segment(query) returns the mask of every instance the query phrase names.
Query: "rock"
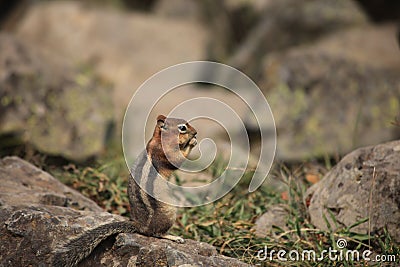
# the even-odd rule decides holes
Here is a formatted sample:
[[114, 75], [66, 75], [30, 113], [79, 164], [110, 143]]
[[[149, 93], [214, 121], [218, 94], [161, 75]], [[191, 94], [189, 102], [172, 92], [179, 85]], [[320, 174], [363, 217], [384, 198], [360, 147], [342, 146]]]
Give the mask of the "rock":
[[[396, 242], [400, 242], [400, 141], [394, 141], [384, 144], [360, 148], [347, 155], [330, 171], [325, 176], [322, 180], [308, 189], [306, 193], [306, 198], [310, 201], [308, 209], [312, 224], [321, 229], [328, 230], [327, 224], [324, 218], [325, 216], [333, 230], [344, 227], [348, 227], [365, 218], [369, 218], [370, 222], [365, 222], [355, 227], [351, 228], [351, 231], [363, 234], [368, 234], [383, 233], [385, 227], [391, 236]], [[335, 216], [336, 223], [332, 220], [330, 213]]]
[[199, 20], [201, 17], [201, 8], [199, 2], [192, 0], [160, 0], [155, 3], [154, 10], [155, 15], [160, 16], [168, 17], [176, 19], [193, 20]]
[[[68, 240], [78, 236], [84, 232], [102, 225], [127, 219], [120, 216], [104, 212], [92, 202], [73, 190], [68, 188], [51, 176], [28, 163], [16, 157], [7, 157], [0, 160], [0, 266], [50, 266], [54, 250]], [[81, 262], [80, 266], [185, 266], [237, 266], [249, 266], [237, 260], [219, 255], [214, 247], [205, 243], [190, 240], [186, 240], [185, 244], [180, 244], [167, 240], [133, 234], [122, 233], [116, 236], [112, 236], [105, 240], [85, 259]], [[74, 207], [87, 210], [76, 210]], [[48, 201], [48, 199], [55, 199], [55, 201]]]
[[90, 228], [98, 226], [100, 224], [123, 220], [122, 217], [103, 212], [80, 211], [69, 208], [56, 206], [42, 205], [26, 203], [25, 205], [11, 206], [5, 204], [0, 207], [0, 219], [1, 223], [0, 234], [0, 266], [49, 266], [51, 261], [51, 255], [55, 248], [66, 240]]
[[[238, 47], [233, 56], [229, 61], [230, 65], [246, 71], [247, 74], [255, 78], [259, 77], [263, 56], [277, 50], [284, 50], [299, 44], [309, 43], [327, 34], [343, 29], [365, 25], [367, 20], [365, 15], [355, 2], [346, 0], [334, 1], [302, 0], [284, 0], [282, 1], [268, 1], [263, 4], [263, 11], [259, 13], [259, 23], [254, 27], [252, 27], [245, 40]], [[244, 1], [251, 4], [254, 1]]]
[[67, 207], [83, 210], [94, 211], [98, 212], [103, 211], [95, 202], [83, 196], [76, 191], [66, 186], [50, 175], [27, 162], [17, 157], [7, 157], [0, 160], [0, 201], [10, 206], [29, 205], [45, 205]]
[[[400, 64], [398, 60], [399, 52], [394, 39], [395, 26], [370, 27], [338, 33], [325, 39], [314, 45], [296, 48], [282, 54], [276, 54], [266, 57], [264, 79], [260, 86], [264, 91], [274, 114], [278, 135], [277, 157], [286, 160], [297, 160], [307, 158], [346, 153], [355, 147], [374, 144], [395, 139], [400, 137], [400, 130], [389, 123], [399, 114], [400, 100], [400, 80], [398, 74]], [[257, 102], [252, 106], [257, 109]]]
[[286, 47], [314, 39], [332, 31], [356, 26], [365, 25], [367, 21], [366, 17], [358, 5], [351, 1], [344, 0], [334, 1], [302, 0], [286, 0], [282, 1], [269, 1], [270, 4], [266, 6], [265, 16], [270, 15], [271, 19], [275, 21], [274, 25], [278, 26], [277, 32], [282, 32], [278, 36], [269, 36], [265, 39], [268, 44], [272, 46], [283, 45]]
[[348, 60], [359, 64], [378, 68], [391, 69], [400, 71], [400, 63], [394, 55], [399, 55], [399, 50], [394, 37], [396, 34], [396, 24], [383, 24], [378, 26], [366, 25], [362, 27], [358, 27], [341, 31], [327, 36], [314, 45], [306, 46], [294, 50], [308, 51], [312, 51], [315, 53], [325, 53], [329, 55]]
[[57, 56], [41, 50], [37, 47], [29, 44], [25, 41], [6, 34], [0, 34], [0, 41], [0, 93], [0, 134], [15, 134], [23, 141], [31, 144], [37, 149], [44, 153], [57, 156], [61, 156], [76, 161], [81, 161], [97, 154], [104, 148], [106, 136], [111, 126], [113, 117], [112, 112], [112, 103], [109, 98], [110, 89], [97, 78], [74, 69]]
[[[131, 249], [129, 254], [123, 254], [127, 257], [123, 261], [128, 262], [134, 258], [136, 266], [220, 266], [226, 264], [229, 266], [249, 266], [237, 260], [218, 255], [216, 249], [212, 246], [205, 243], [193, 241], [194, 240], [186, 240], [184, 245], [179, 244], [165, 240], [161, 240], [154, 238], [150, 238], [136, 234], [119, 234], [116, 239], [113, 249], [106, 252], [104, 259], [116, 257], [112, 254], [118, 254], [122, 250], [126, 250], [127, 246]], [[95, 266], [98, 262], [93, 261], [89, 263]]]
[[287, 209], [282, 205], [277, 205], [270, 207], [267, 212], [260, 216], [255, 223], [255, 226], [252, 228], [255, 230], [255, 234], [260, 237], [265, 237], [274, 234], [274, 226], [279, 228], [282, 229], [287, 229], [287, 224], [286, 226], [287, 220], [289, 215]]
[[152, 75], [166, 67], [183, 62], [204, 59], [207, 43], [207, 36], [205, 30], [196, 21], [182, 21], [150, 14], [120, 12], [113, 10], [90, 8], [77, 1], [56, 1], [33, 5], [21, 22], [16, 33], [28, 42], [32, 42], [57, 53], [61, 56], [74, 62], [89, 63], [93, 64], [93, 71], [114, 84], [114, 96], [115, 112], [118, 123], [120, 123], [126, 107], [137, 88]]

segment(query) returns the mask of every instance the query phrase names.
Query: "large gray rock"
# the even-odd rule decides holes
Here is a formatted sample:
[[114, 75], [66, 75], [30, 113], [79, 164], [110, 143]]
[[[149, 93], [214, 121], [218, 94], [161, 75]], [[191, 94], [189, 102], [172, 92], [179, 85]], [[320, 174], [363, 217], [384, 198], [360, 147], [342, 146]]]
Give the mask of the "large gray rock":
[[[250, 10], [254, 9], [256, 14], [259, 16], [257, 25], [248, 32], [246, 38], [238, 47], [234, 52], [234, 56], [230, 59], [229, 63], [243, 70], [252, 77], [256, 77], [261, 74], [259, 71], [263, 56], [268, 54], [272, 51], [281, 50], [300, 44], [309, 43], [327, 34], [337, 31], [337, 30], [365, 25], [367, 21], [366, 16], [354, 1], [341, 0], [335, 1], [303, 0], [261, 1], [260, 0], [256, 6], [255, 1], [237, 1], [233, 0], [228, 2], [240, 2]], [[257, 10], [262, 2], [261, 12]], [[236, 41], [232, 39], [231, 43]]]
[[139, 86], [152, 75], [166, 67], [187, 61], [204, 59], [207, 42], [207, 35], [204, 29], [195, 21], [181, 21], [149, 14], [121, 12], [115, 10], [96, 8], [91, 8], [77, 1], [52, 1], [33, 5], [27, 12], [25, 18], [21, 21], [16, 33], [25, 40], [39, 45], [75, 62], [91, 63], [94, 72], [115, 84], [113, 97], [118, 124], [132, 95]]
[[113, 118], [112, 102], [110, 100], [111, 88], [107, 86], [97, 78], [83, 71], [76, 70], [70, 65], [54, 54], [42, 51], [37, 47], [7, 34], [0, 34], [0, 134], [15, 134], [23, 141], [31, 144], [43, 153], [60, 156], [77, 161], [81, 161], [97, 154], [104, 148], [107, 133], [110, 129]]
[[[400, 130], [389, 123], [399, 114], [400, 100], [400, 79], [398, 73], [400, 69], [399, 51], [394, 39], [395, 27], [390, 26], [372, 27], [347, 31], [335, 34], [314, 45], [295, 48], [283, 54], [277, 54], [266, 57], [264, 79], [260, 86], [264, 91], [273, 111], [276, 123], [278, 135], [278, 143], [277, 156], [282, 159], [291, 160], [296, 160], [318, 156], [341, 154], [345, 153], [356, 147], [374, 144], [395, 139], [400, 137]], [[253, 106], [258, 107], [256, 102]]]
[[[347, 155], [329, 172], [325, 176], [321, 181], [315, 184], [307, 190], [306, 197], [310, 202], [308, 209], [312, 224], [321, 229], [328, 230], [328, 227], [324, 217], [327, 219], [330, 225], [333, 230], [343, 227], [348, 227], [365, 218], [369, 218], [369, 222], [365, 222], [351, 229], [351, 231], [363, 234], [372, 233], [382, 233], [385, 227], [396, 242], [400, 242], [400, 140], [387, 143], [375, 146], [364, 147], [356, 150]], [[334, 214], [336, 222], [333, 221], [330, 214]]]
[[[123, 217], [104, 212], [95, 204], [78, 193], [63, 185], [53, 177], [30, 164], [16, 157], [8, 157], [0, 160], [0, 266], [50, 266], [54, 249], [65, 243], [68, 239], [73, 238], [90, 229], [113, 222], [127, 220]], [[142, 236], [137, 234], [121, 234], [111, 237], [102, 242], [79, 266], [180, 266], [184, 264], [195, 266], [249, 266], [237, 260], [219, 255], [214, 247], [208, 244], [190, 240], [186, 240], [185, 244], [178, 244], [171, 241]]]

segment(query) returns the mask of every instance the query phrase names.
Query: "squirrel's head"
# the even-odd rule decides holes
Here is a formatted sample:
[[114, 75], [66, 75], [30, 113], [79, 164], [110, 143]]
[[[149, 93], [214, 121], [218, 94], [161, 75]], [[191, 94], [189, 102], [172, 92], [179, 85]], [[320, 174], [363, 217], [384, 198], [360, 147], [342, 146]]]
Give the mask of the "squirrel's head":
[[157, 123], [153, 135], [151, 142], [156, 143], [161, 145], [163, 152], [167, 157], [169, 161], [173, 161], [174, 165], [179, 164], [189, 154], [191, 150], [197, 143], [196, 135], [197, 131], [186, 121], [182, 119], [176, 118], [168, 118], [163, 115], [159, 115], [157, 118]]

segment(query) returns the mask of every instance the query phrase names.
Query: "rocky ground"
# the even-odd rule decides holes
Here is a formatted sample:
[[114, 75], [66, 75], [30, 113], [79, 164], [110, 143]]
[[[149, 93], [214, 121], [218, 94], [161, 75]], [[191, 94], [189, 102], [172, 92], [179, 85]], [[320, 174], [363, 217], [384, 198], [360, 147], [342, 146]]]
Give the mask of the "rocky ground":
[[[127, 219], [122, 217], [105, 212], [92, 201], [66, 186], [47, 173], [42, 171], [29, 163], [16, 157], [6, 157], [0, 161], [0, 219], [2, 223], [0, 229], [0, 266], [50, 266], [54, 250], [68, 240], [90, 229], [109, 223]], [[133, 234], [121, 234], [103, 241], [99, 246], [86, 260], [82, 262], [82, 266], [100, 266], [100, 264], [118, 266], [249, 266], [240, 261], [219, 255], [214, 247], [205, 243], [187, 240], [184, 245], [165, 240]]]

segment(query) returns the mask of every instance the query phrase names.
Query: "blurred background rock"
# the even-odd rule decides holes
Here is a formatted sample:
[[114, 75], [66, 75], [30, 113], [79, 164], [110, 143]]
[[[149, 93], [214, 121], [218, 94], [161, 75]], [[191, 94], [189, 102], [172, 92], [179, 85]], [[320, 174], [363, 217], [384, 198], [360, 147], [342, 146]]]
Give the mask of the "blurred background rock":
[[[122, 0], [55, 1], [21, 1], [0, 1], [0, 65], [0, 155], [28, 154], [34, 151], [75, 161], [82, 161], [102, 155], [110, 143], [119, 144], [121, 123], [126, 106], [136, 89], [149, 77], [162, 69], [181, 62], [197, 60], [212, 60], [231, 65], [243, 71], [257, 83], [269, 102], [275, 117], [278, 134], [277, 159], [292, 161], [341, 155], [357, 147], [400, 138], [400, 129], [392, 124], [400, 114], [400, 60], [397, 39], [400, 9], [399, 1], [381, 0], [358, 1], [342, 0], [321, 1], [317, 0], [227, 0], [223, 1], [165, 0], [134, 1]], [[202, 95], [224, 99], [226, 103], [237, 103], [233, 94], [222, 89], [190, 87], [174, 97], [174, 101]], [[257, 148], [259, 132], [244, 110], [241, 115], [251, 135], [253, 147]], [[206, 135], [225, 138], [220, 127], [210, 127], [199, 124], [198, 129], [207, 129]], [[156, 111], [162, 113], [168, 113], [172, 103]], [[271, 125], [261, 125], [261, 131], [269, 132]], [[260, 103], [256, 101], [252, 105], [255, 110]], [[136, 131], [143, 131], [139, 125]]]

